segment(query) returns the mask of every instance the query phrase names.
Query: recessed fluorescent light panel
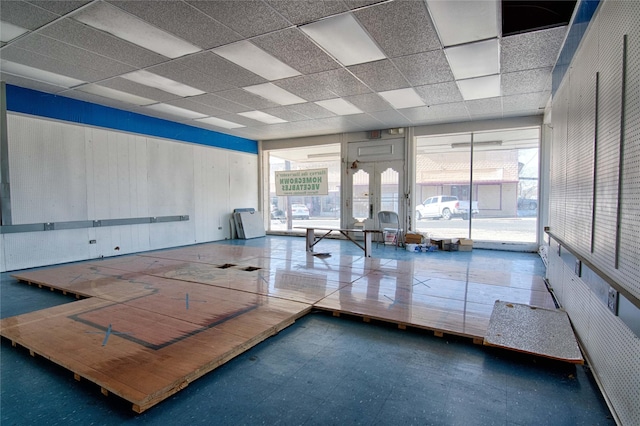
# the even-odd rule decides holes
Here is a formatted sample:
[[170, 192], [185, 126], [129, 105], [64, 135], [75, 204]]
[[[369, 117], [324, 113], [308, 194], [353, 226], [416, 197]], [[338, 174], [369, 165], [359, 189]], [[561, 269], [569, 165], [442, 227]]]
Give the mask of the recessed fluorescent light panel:
[[455, 78], [458, 79], [464, 79], [500, 73], [500, 61], [499, 44], [498, 39], [493, 39], [484, 41], [445, 48], [444, 51]]
[[291, 105], [295, 104], [306, 103], [307, 101], [271, 83], [266, 83], [257, 85], [245, 87], [243, 89], [249, 92], [257, 95], [281, 105]]
[[344, 65], [347, 66], [375, 61], [385, 59], [385, 55], [358, 22], [352, 14], [347, 13], [326, 19], [320, 20], [300, 27], [307, 35]]
[[352, 104], [340, 98], [336, 98], [338, 99], [333, 99], [314, 102], [318, 105], [338, 115], [347, 115], [360, 114], [364, 112]]
[[398, 109], [415, 107], [424, 106], [425, 104], [418, 94], [416, 93], [414, 89], [408, 88], [400, 89], [382, 92], [378, 93], [395, 108]]
[[84, 81], [42, 70], [25, 65], [5, 60], [0, 60], [0, 68], [2, 72], [13, 75], [50, 84], [67, 88], [77, 86], [85, 83]]
[[137, 105], [148, 105], [157, 103], [157, 101], [124, 92], [95, 84], [91, 84], [77, 88], [78, 90], [96, 95], [121, 101]]
[[301, 75], [301, 73], [281, 61], [258, 47], [247, 41], [241, 41], [213, 49], [212, 52], [268, 80], [276, 80]]
[[4, 42], [8, 42], [21, 35], [29, 31], [29, 30], [10, 23], [4, 21], [0, 21], [0, 41]]
[[497, 97], [501, 95], [500, 82], [500, 75], [494, 75], [490, 76], [481, 77], [463, 80], [459, 80], [456, 82], [459, 88], [464, 100], [470, 100], [488, 98]]
[[273, 124], [286, 123], [287, 121], [266, 113], [259, 111], [251, 111], [247, 112], [237, 113], [240, 115], [252, 119], [268, 124]]
[[175, 81], [144, 70], [139, 70], [121, 76], [121, 77], [137, 83], [162, 90], [183, 97], [194, 96], [204, 94], [205, 92], [187, 85]]
[[438, 34], [444, 46], [449, 46], [498, 37], [499, 36], [498, 23], [500, 18], [499, 13], [498, 0], [468, 1], [470, 0], [458, 1], [427, 0], [428, 8]]
[[240, 124], [225, 120], [213, 117], [206, 117], [208, 118], [196, 119], [196, 121], [201, 122], [212, 125], [218, 127], [229, 129], [241, 128], [246, 126]]
[[177, 58], [189, 54], [201, 51], [202, 49], [171, 34], [151, 25], [144, 21], [105, 2], [98, 2], [72, 17], [85, 24], [108, 33], [142, 47], [170, 58]]
[[182, 108], [167, 104], [158, 103], [158, 104], [147, 106], [149, 109], [185, 118], [192, 119], [204, 118], [207, 117], [206, 115], [190, 110]]

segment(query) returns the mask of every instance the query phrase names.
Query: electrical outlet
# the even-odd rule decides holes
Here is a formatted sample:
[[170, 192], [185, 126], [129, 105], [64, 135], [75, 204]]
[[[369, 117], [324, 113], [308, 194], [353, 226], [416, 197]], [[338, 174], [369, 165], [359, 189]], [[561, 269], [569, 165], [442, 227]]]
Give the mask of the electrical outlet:
[[581, 261], [576, 259], [574, 269], [575, 274], [579, 277], [583, 276], [582, 275], [582, 263]]
[[96, 240], [94, 238], [93, 240], [89, 240], [89, 244], [96, 244]]

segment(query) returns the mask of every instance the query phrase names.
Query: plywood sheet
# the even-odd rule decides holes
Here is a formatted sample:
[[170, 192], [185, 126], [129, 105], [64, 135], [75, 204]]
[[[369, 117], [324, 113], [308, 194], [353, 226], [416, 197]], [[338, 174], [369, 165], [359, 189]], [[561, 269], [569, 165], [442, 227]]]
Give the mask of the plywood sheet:
[[488, 330], [484, 340], [484, 344], [536, 355], [572, 363], [582, 364], [584, 361], [567, 314], [561, 310], [540, 309], [528, 305], [501, 301], [496, 301], [491, 316]]

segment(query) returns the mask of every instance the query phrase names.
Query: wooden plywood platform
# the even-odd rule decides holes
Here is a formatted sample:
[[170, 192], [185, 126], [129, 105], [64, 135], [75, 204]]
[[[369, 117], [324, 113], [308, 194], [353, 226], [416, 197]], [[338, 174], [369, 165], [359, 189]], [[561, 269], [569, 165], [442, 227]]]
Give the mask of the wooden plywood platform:
[[565, 311], [554, 309], [542, 309], [523, 304], [500, 301], [496, 301], [484, 341], [485, 345], [494, 346], [577, 364], [583, 364], [584, 361], [568, 317]]
[[446, 267], [437, 264], [344, 255], [321, 259], [299, 250], [236, 246], [217, 244], [205, 244], [181, 248], [87, 262], [19, 273], [13, 276], [26, 283], [72, 294], [85, 299], [53, 308], [5, 319], [0, 322], [0, 335], [68, 369], [76, 376], [98, 384], [105, 394], [113, 393], [129, 401], [137, 412], [144, 411], [188, 385], [192, 381], [286, 327], [315, 307], [338, 314], [349, 314], [394, 323], [403, 328], [408, 326], [431, 330], [437, 335], [452, 334], [471, 338], [481, 344], [488, 329], [495, 299], [506, 299], [543, 308], [554, 308], [553, 301], [540, 277], [528, 274], [511, 274], [453, 265]]
[[16, 276], [23, 281], [82, 295], [87, 299], [24, 315], [4, 319], [0, 323], [0, 333], [7, 339], [70, 370], [78, 378], [83, 378], [99, 385], [105, 393], [113, 393], [132, 403], [134, 411], [142, 412], [188, 385], [192, 381], [288, 326], [311, 309], [311, 304], [237, 290], [129, 272], [125, 272], [84, 264], [49, 269], [51, 283], [46, 283], [46, 270], [27, 272]]

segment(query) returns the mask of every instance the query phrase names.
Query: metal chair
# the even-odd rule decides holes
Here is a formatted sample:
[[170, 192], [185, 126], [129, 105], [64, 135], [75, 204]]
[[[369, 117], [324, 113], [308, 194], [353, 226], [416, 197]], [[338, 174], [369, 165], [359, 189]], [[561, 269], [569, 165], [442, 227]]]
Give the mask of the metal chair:
[[[380, 228], [382, 232], [383, 239], [385, 239], [386, 234], [391, 232], [395, 234], [395, 243], [396, 249], [401, 244], [403, 231], [400, 225], [399, 217], [397, 213], [393, 211], [379, 211], [377, 215], [378, 217], [378, 223]], [[384, 242], [386, 245], [386, 240]]]

